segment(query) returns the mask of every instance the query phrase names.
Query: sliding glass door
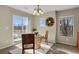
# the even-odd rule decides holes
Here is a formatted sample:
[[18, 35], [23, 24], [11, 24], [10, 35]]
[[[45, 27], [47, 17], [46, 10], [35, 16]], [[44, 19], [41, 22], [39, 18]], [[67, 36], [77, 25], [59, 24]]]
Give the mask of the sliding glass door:
[[29, 22], [28, 17], [24, 17], [15, 15], [13, 15], [13, 20], [12, 18], [13, 22], [13, 37], [14, 41], [22, 40], [21, 39], [21, 34], [26, 33], [28, 33], [29, 29]]

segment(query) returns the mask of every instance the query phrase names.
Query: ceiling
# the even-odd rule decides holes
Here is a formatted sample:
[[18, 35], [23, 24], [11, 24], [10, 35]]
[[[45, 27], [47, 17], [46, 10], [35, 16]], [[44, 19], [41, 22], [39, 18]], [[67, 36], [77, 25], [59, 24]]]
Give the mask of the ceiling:
[[[70, 9], [79, 7], [79, 5], [40, 5], [40, 7], [44, 12], [45, 13], [52, 11], [58, 11]], [[27, 12], [25, 13], [33, 14], [33, 11], [35, 7], [38, 7], [35, 5], [9, 5], [7, 6], [21, 11]]]

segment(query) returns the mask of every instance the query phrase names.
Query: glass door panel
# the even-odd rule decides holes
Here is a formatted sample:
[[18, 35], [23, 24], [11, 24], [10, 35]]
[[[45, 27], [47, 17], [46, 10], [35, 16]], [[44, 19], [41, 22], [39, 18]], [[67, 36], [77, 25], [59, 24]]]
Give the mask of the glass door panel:
[[14, 41], [21, 40], [22, 28], [22, 17], [14, 15], [13, 16], [13, 35]]
[[27, 17], [23, 17], [23, 33], [28, 33], [29, 27], [28, 29], [29, 25], [28, 27], [29, 23], [28, 25], [29, 22]]

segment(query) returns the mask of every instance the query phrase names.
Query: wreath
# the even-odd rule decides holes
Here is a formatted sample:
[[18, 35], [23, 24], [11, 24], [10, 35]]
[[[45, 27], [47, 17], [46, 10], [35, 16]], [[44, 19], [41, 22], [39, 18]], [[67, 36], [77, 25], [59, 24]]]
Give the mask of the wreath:
[[46, 20], [46, 25], [49, 26], [55, 25], [54, 24], [54, 19], [52, 17], [48, 17]]

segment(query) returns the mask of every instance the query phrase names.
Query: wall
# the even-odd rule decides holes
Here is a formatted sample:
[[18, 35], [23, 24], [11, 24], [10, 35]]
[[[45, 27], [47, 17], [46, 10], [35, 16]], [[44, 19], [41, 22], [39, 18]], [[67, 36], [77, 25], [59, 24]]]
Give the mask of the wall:
[[[29, 19], [33, 21], [34, 18], [35, 17], [31, 15], [24, 12], [22, 12], [18, 10], [13, 9], [6, 6], [0, 6], [0, 49], [8, 47], [13, 45], [12, 32], [12, 15], [17, 15], [29, 17]], [[33, 23], [30, 25], [32, 25], [31, 28], [33, 27]]]
[[[35, 19], [34, 23], [35, 21], [34, 25], [36, 29], [37, 27], [37, 31], [38, 31], [40, 35], [45, 35], [46, 30], [48, 30], [48, 41], [51, 42], [55, 43], [56, 35], [56, 12], [54, 11], [52, 12], [50, 12], [43, 15], [37, 16], [36, 15]], [[51, 27], [45, 26], [45, 28], [40, 28], [39, 23], [40, 18], [47, 18], [49, 17], [53, 17], [55, 22], [53, 26]], [[45, 20], [46, 20], [47, 19], [45, 19]]]
[[[57, 41], [58, 43], [62, 43], [70, 45], [76, 46], [77, 38], [77, 34], [76, 36], [77, 32], [78, 30], [79, 32], [79, 8], [73, 8], [75, 9], [71, 9], [57, 12], [57, 35], [58, 33], [57, 37]], [[74, 16], [74, 35], [72, 39], [67, 37], [65, 38], [69, 38], [67, 40], [63, 38], [60, 38], [59, 27], [59, 22], [58, 22], [60, 17], [64, 17], [62, 16]]]

